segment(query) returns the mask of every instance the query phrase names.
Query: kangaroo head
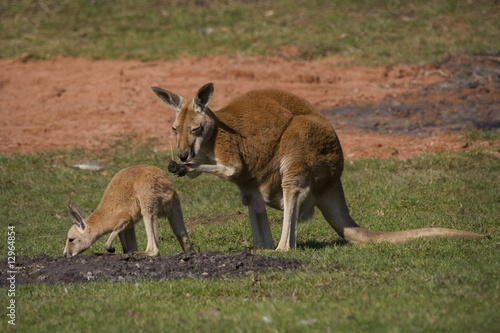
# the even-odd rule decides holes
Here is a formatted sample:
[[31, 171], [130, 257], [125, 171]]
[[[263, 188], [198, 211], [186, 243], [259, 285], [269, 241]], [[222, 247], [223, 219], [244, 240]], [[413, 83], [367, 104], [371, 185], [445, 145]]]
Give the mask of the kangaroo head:
[[93, 242], [93, 238], [87, 225], [77, 205], [72, 203], [69, 208], [69, 214], [72, 220], [73, 224], [70, 228], [67, 235], [67, 239], [64, 251], [63, 256], [69, 257], [74, 256], [84, 251], [90, 247]]
[[157, 87], [152, 87], [152, 89], [161, 100], [176, 111], [176, 117], [172, 129], [176, 135], [178, 156], [182, 162], [187, 162], [193, 160], [200, 150], [204, 141], [208, 140], [211, 136], [215, 127], [214, 115], [208, 107], [208, 105], [213, 95], [214, 87], [212, 83], [208, 83], [201, 87], [191, 102], [186, 101], [181, 96]]

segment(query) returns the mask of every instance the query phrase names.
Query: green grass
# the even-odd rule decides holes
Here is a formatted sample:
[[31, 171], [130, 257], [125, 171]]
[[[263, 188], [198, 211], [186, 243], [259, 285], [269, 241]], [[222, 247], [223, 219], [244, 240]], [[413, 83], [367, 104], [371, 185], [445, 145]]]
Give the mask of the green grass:
[[467, 132], [465, 136], [468, 141], [482, 141], [480, 140], [489, 141], [500, 140], [500, 133], [496, 132], [490, 132], [478, 130], [472, 130]]
[[[312, 221], [299, 225], [298, 249], [283, 253], [267, 252], [263, 254], [297, 258], [310, 262], [306, 269], [286, 272], [268, 272], [242, 277], [227, 277], [214, 280], [186, 279], [167, 281], [139, 281], [132, 283], [92, 283], [84, 285], [29, 285], [16, 287], [17, 318], [15, 327], [9, 326], [4, 313], [0, 325], [0, 331], [44, 332], [364, 332], [497, 332], [500, 299], [499, 222], [500, 202], [498, 160], [480, 150], [470, 152], [429, 154], [414, 157], [406, 161], [386, 160], [354, 160], [347, 163], [343, 180], [347, 198], [354, 217], [361, 225], [378, 230], [396, 230], [428, 226], [454, 227], [489, 234], [492, 240], [421, 240], [399, 245], [379, 244], [356, 246], [344, 244], [318, 213]], [[152, 143], [123, 139], [105, 150], [93, 151], [74, 150], [43, 152], [28, 155], [16, 154], [0, 156], [0, 203], [1, 229], [5, 239], [0, 242], [0, 259], [6, 256], [7, 225], [16, 225], [16, 254], [32, 256], [42, 253], [60, 257], [70, 223], [66, 209], [70, 202], [77, 202], [86, 214], [96, 207], [112, 174], [129, 165], [143, 163], [165, 167], [171, 157], [169, 152], [154, 152]], [[199, 251], [217, 250], [227, 252], [248, 248], [251, 244], [251, 235], [246, 210], [240, 205], [236, 186], [209, 176], [202, 176], [194, 180], [171, 177], [180, 193], [189, 232]], [[180, 248], [166, 222], [162, 220], [160, 249], [163, 255], [180, 252]], [[111, 175], [88, 172], [71, 166], [87, 159], [99, 159]], [[274, 235], [277, 240], [281, 226], [281, 212], [269, 210]], [[7, 288], [0, 288], [0, 303], [6, 314]], [[145, 248], [145, 233], [141, 223], [137, 229], [141, 248]], [[88, 252], [102, 252], [105, 239], [100, 239]]]
[[[306, 269], [287, 272], [269, 272], [237, 278], [227, 277], [214, 280], [189, 279], [127, 283], [92, 283], [84, 285], [29, 285], [16, 287], [17, 326], [7, 325], [7, 288], [0, 288], [0, 331], [37, 332], [472, 332], [498, 332], [500, 295], [499, 226], [500, 199], [498, 159], [477, 149], [470, 152], [421, 155], [407, 161], [385, 160], [355, 160], [347, 164], [343, 180], [352, 214], [361, 225], [378, 230], [397, 230], [427, 226], [451, 227], [491, 234], [493, 240], [418, 240], [408, 244], [352, 246], [344, 244], [320, 216], [299, 226], [298, 250], [264, 254], [297, 258], [310, 262]], [[0, 0], [0, 57], [50, 59], [59, 56], [81, 56], [96, 59], [139, 59], [145, 61], [220, 54], [281, 55], [284, 45], [297, 48], [289, 56], [305, 60], [337, 55], [368, 64], [428, 63], [440, 60], [444, 54], [499, 52], [500, 9], [497, 1], [418, 1], [312, 1], [174, 0], [170, 1]], [[144, 163], [166, 167], [171, 153], [154, 153], [152, 143], [124, 139], [100, 151], [69, 150], [0, 156], [0, 244], [0, 259], [7, 255], [7, 225], [16, 225], [16, 254], [61, 256], [69, 223], [67, 205], [77, 202], [86, 214], [96, 207], [112, 174], [129, 165]], [[171, 178], [179, 190], [190, 235], [198, 251], [232, 251], [251, 247], [251, 234], [246, 211], [240, 203], [236, 186], [207, 175], [196, 179]], [[166, 222], [162, 220], [160, 248], [164, 256], [181, 250]], [[99, 159], [110, 174], [82, 171], [71, 166], [88, 159]], [[281, 212], [268, 210], [275, 240], [280, 236]], [[468, 140], [494, 140], [491, 136], [478, 132], [470, 133]], [[144, 227], [137, 227], [140, 248], [146, 248]], [[102, 252], [105, 239], [99, 240], [88, 252]], [[199, 30], [209, 28], [214, 31], [204, 37]]]
[[[395, 64], [439, 61], [444, 54], [499, 52], [500, 8], [497, 1], [488, 0], [466, 1], [453, 0], [415, 1], [402, 0], [372, 1], [341, 0], [337, 1], [308, 0], [248, 1], [239, 0], [163, 1], [152, 0], [140, 1], [104, 1], [22, 0], [16, 1], [0, 0], [0, 57], [22, 56], [46, 59], [60, 56], [82, 56], [96, 59], [107, 58], [140, 59], [146, 61], [177, 58], [182, 55], [197, 56], [225, 54], [280, 55], [282, 46], [292, 46], [297, 49], [290, 56], [305, 59], [336, 55], [352, 57], [354, 61], [372, 64]], [[203, 36], [202, 29], [211, 29], [212, 33]]]

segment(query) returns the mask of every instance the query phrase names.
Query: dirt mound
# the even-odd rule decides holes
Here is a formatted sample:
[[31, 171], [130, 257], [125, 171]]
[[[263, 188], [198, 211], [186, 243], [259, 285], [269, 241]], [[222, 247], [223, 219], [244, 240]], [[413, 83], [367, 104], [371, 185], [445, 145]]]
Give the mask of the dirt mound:
[[[16, 284], [24, 284], [43, 283], [50, 284], [73, 283], [85, 283], [93, 281], [109, 281], [114, 282], [125, 281], [170, 279], [185, 278], [214, 278], [226, 275], [239, 275], [250, 274], [265, 270], [285, 270], [301, 268], [305, 263], [295, 259], [254, 255], [247, 251], [233, 255], [224, 254], [219, 252], [183, 253], [168, 256], [150, 257], [122, 254], [105, 254], [82, 255], [69, 258], [63, 257], [52, 257], [45, 255], [40, 255], [33, 258], [22, 256], [16, 257], [15, 270], [0, 270], [0, 287], [10, 284], [8, 278], [14, 273]], [[7, 258], [1, 262], [3, 267], [8, 267]]]

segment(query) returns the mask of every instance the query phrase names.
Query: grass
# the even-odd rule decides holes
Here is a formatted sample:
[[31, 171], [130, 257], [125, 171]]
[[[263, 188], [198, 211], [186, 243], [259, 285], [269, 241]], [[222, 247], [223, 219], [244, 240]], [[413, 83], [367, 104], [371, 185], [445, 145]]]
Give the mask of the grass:
[[469, 141], [478, 141], [482, 140], [489, 141], [500, 140], [500, 133], [496, 132], [490, 132], [478, 130], [472, 130], [467, 132], [465, 138]]
[[[500, 202], [498, 160], [480, 150], [470, 152], [429, 154], [414, 157], [406, 161], [386, 160], [353, 160], [346, 165], [344, 185], [353, 216], [364, 226], [379, 230], [397, 230], [427, 226], [453, 227], [490, 234], [493, 240], [421, 240], [399, 245], [380, 244], [353, 246], [344, 244], [318, 213], [312, 221], [299, 225], [298, 249], [285, 253], [263, 253], [301, 259], [310, 262], [309, 267], [299, 271], [269, 272], [241, 277], [227, 277], [215, 280], [187, 279], [168, 281], [138, 281], [134, 283], [92, 283], [84, 285], [36, 285], [16, 286], [17, 321], [15, 327], [8, 326], [5, 315], [0, 324], [1, 331], [72, 332], [76, 331], [137, 332], [179, 331], [192, 332], [408, 332], [498, 332], [498, 306], [500, 298], [500, 263], [498, 259], [498, 215]], [[61, 256], [66, 232], [70, 225], [66, 210], [69, 202], [76, 201], [87, 213], [96, 206], [112, 174], [129, 165], [143, 163], [165, 167], [170, 157], [170, 152], [154, 152], [152, 143], [123, 139], [113, 144], [109, 149], [97, 151], [70, 150], [0, 156], [0, 214], [5, 237], [9, 223], [16, 226], [16, 254], [32, 256], [43, 253], [53, 256]], [[247, 214], [240, 204], [235, 186], [208, 175], [194, 180], [171, 177], [180, 193], [190, 234], [199, 251], [216, 250], [226, 252], [247, 248], [252, 244]], [[159, 247], [164, 255], [181, 251], [171, 231], [164, 222], [159, 228], [163, 239]], [[71, 166], [87, 159], [99, 159], [110, 174], [87, 172]], [[278, 238], [281, 225], [279, 212], [269, 210], [273, 233]], [[145, 247], [144, 227], [137, 227], [140, 248]], [[105, 239], [100, 239], [88, 252], [101, 252]], [[0, 288], [0, 304], [7, 304], [7, 288]], [[6, 254], [6, 241], [1, 241], [0, 253]]]
[[132, 58], [146, 61], [176, 58], [183, 55], [198, 56], [225, 54], [282, 55], [305, 59], [311, 59], [334, 55], [349, 57], [358, 62], [372, 64], [427, 63], [440, 60], [444, 54], [499, 52], [500, 9], [497, 1], [488, 0], [464, 1], [455, 0], [411, 1], [406, 0], [372, 1], [341, 0], [337, 1], [309, 0], [246, 1], [240, 0], [163, 1], [151, 0], [142, 1], [30, 0], [10, 1], [0, 0], [0, 57], [30, 57], [44, 59], [60, 56], [82, 56], [97, 59]]
[[[3, 309], [0, 331], [36, 332], [180, 332], [462, 332], [498, 332], [500, 293], [499, 230], [498, 217], [500, 200], [498, 162], [494, 155], [478, 150], [468, 152], [431, 154], [414, 157], [407, 161], [385, 160], [349, 160], [343, 179], [352, 214], [365, 227], [380, 230], [397, 230], [427, 226], [451, 227], [491, 234], [493, 240], [421, 240], [399, 245], [378, 244], [354, 246], [344, 244], [318, 213], [312, 221], [299, 225], [299, 248], [288, 252], [263, 254], [298, 258], [309, 262], [307, 269], [209, 280], [189, 279], [127, 283], [92, 283], [84, 285], [29, 285], [16, 287], [16, 326], [7, 325], [7, 288], [0, 288], [0, 303]], [[314, 1], [174, 0], [168, 1], [0, 0], [0, 57], [51, 59], [62, 55], [98, 59], [139, 59], [144, 61], [223, 54], [275, 55], [303, 59], [340, 55], [367, 64], [429, 63], [440, 60], [444, 54], [499, 52], [500, 13], [497, 1], [406, 1]], [[87, 215], [99, 202], [101, 194], [113, 174], [126, 166], [142, 163], [165, 167], [171, 153], [153, 151], [153, 143], [122, 139], [103, 151], [68, 150], [0, 156], [0, 228], [4, 240], [0, 242], [0, 259], [7, 254], [7, 225], [16, 225], [16, 255], [61, 255], [70, 223], [66, 206], [75, 201]], [[195, 180], [171, 177], [180, 194], [191, 238], [199, 251], [215, 250], [225, 252], [251, 247], [251, 234], [246, 211], [241, 207], [235, 185], [204, 175]], [[160, 226], [161, 238], [160, 249], [164, 255], [181, 250], [165, 222]], [[97, 159], [106, 166], [107, 173], [86, 172], [71, 166], [88, 159]], [[281, 212], [268, 210], [276, 241], [281, 229]], [[492, 140], [491, 134], [469, 133], [469, 140]], [[145, 247], [145, 233], [141, 225], [137, 229], [140, 249]], [[99, 241], [87, 252], [101, 252], [105, 239]]]

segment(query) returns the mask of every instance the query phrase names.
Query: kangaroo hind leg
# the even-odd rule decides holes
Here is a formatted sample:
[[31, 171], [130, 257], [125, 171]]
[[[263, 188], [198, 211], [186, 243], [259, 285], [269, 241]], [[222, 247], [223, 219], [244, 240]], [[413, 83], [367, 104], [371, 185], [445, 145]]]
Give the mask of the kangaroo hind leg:
[[179, 204], [172, 207], [167, 217], [170, 225], [172, 229], [184, 252], [194, 252], [194, 248], [192, 244], [187, 231], [185, 225], [181, 208]]
[[[286, 251], [290, 249], [296, 248], [297, 242], [297, 228], [299, 219], [305, 219], [309, 218], [314, 210], [314, 205], [310, 205], [309, 201], [314, 200], [311, 196], [309, 187], [300, 187], [293, 184], [283, 186], [284, 209], [283, 218], [283, 222], [281, 238], [276, 250], [282, 251]], [[300, 210], [307, 210], [307, 212], [303, 212]]]
[[146, 230], [147, 238], [147, 247], [145, 252], [138, 251], [137, 243], [135, 233], [135, 229], [132, 227], [130, 227], [119, 234], [122, 245], [124, 249], [124, 253], [127, 253], [139, 255], [155, 256], [159, 255], [158, 240], [158, 236], [155, 235], [155, 230], [157, 230], [154, 226], [157, 220], [156, 216], [148, 214], [144, 214], [143, 218]]
[[240, 188], [242, 204], [248, 206], [250, 220], [253, 240], [253, 249], [274, 249], [274, 242], [268, 219], [266, 210], [265, 203], [259, 190], [257, 189], [252, 189], [252, 190]]
[[150, 256], [155, 256], [159, 255], [159, 250], [158, 243], [159, 235], [154, 234], [158, 229], [156, 225], [158, 221], [158, 217], [153, 214], [148, 213], [143, 215], [143, 218], [147, 236], [147, 246], [145, 252], [136, 252], [136, 254], [142, 254]]
[[119, 237], [122, 245], [123, 253], [127, 253], [134, 252], [138, 251], [137, 240], [136, 238], [135, 227], [132, 225], [120, 232], [118, 234]]

